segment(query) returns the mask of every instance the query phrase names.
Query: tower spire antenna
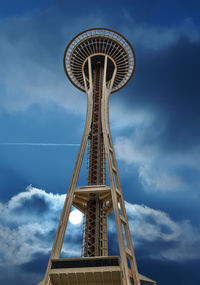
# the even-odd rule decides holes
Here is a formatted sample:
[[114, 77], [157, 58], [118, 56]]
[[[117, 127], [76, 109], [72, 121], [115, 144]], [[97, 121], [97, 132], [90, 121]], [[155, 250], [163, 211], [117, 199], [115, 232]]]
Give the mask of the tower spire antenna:
[[[123, 88], [134, 74], [136, 63], [135, 53], [129, 41], [119, 33], [109, 29], [101, 28], [95, 28], [84, 31], [73, 38], [66, 48], [63, 61], [66, 74], [69, 79], [77, 88], [86, 93], [87, 97], [87, 111], [84, 131], [74, 169], [55, 238], [44, 279], [39, 285], [96, 284], [104, 284], [139, 285], [156, 284], [156, 282], [138, 273], [136, 261], [120, 181], [118, 169], [111, 134], [109, 122], [109, 98], [111, 94]], [[79, 258], [67, 259], [60, 258], [61, 251], [68, 222], [70, 211], [73, 205], [85, 215], [85, 222], [83, 244], [83, 256]], [[107, 219], [112, 210], [114, 212], [120, 256], [108, 256]], [[77, 188], [77, 184], [86, 146], [89, 140], [88, 184]], [[106, 184], [106, 163], [109, 177], [109, 185]]]

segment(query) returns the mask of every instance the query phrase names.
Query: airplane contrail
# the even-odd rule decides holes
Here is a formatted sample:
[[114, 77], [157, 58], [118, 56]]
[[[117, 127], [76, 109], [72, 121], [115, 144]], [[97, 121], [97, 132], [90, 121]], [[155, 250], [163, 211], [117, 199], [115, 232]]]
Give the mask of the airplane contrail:
[[64, 143], [14, 143], [4, 142], [0, 142], [0, 145], [18, 145], [33, 146], [73, 146], [77, 147], [75, 146], [80, 146], [80, 144], [70, 143], [62, 144]]

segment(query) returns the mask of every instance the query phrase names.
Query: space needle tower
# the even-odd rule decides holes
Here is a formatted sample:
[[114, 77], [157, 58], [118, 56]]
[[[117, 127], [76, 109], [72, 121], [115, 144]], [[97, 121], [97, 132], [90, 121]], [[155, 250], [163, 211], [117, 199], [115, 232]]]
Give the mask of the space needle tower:
[[[123, 88], [134, 74], [136, 63], [135, 53], [129, 41], [117, 32], [103, 28], [95, 28], [84, 31], [73, 38], [66, 48], [64, 55], [64, 67], [67, 77], [76, 87], [87, 95], [87, 111], [84, 131], [74, 169], [55, 238], [44, 279], [39, 285], [88, 285], [102, 284], [125, 285], [148, 285], [156, 284], [156, 282], [138, 273], [126, 211], [110, 129], [109, 120], [109, 98], [111, 94]], [[69, 218], [70, 210], [73, 205], [85, 215], [85, 222], [83, 238], [83, 252], [81, 258], [60, 258], [63, 243]], [[107, 218], [111, 212], [114, 212], [116, 228], [116, 239], [119, 249], [119, 256], [108, 256]], [[87, 185], [77, 186], [80, 171], [87, 144], [89, 146], [88, 169]]]

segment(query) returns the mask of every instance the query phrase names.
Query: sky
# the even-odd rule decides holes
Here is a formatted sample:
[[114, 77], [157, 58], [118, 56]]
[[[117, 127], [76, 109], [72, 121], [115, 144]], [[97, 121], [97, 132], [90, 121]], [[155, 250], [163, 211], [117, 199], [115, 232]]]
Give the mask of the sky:
[[[199, 285], [200, 239], [199, 209], [200, 205], [200, 80], [199, 76], [200, 60], [200, 22], [199, 18], [200, 2], [196, 0], [185, 1], [131, 0], [92, 1], [42, 0], [0, 1], [0, 208], [0, 284], [28, 285], [33, 285], [42, 280], [46, 267], [76, 158], [84, 127], [86, 108], [86, 96], [69, 82], [64, 72], [62, 60], [66, 46], [75, 35], [88, 28], [103, 27], [115, 30], [124, 35], [132, 44], [136, 54], [136, 69], [133, 79], [121, 90], [111, 95], [110, 106], [110, 122], [120, 176], [139, 272], [155, 280], [161, 285]], [[78, 258], [81, 254], [83, 224], [74, 225], [69, 222], [61, 256]], [[111, 214], [108, 223], [109, 255], [119, 254], [113, 214]], [[78, 186], [87, 184], [87, 164], [84, 158]]]

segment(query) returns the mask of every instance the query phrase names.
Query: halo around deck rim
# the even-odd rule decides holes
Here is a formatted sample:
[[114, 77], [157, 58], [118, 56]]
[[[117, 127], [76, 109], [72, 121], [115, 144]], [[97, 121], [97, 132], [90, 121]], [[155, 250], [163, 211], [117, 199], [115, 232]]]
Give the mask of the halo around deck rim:
[[85, 87], [84, 85], [82, 72], [84, 63], [89, 56], [102, 55], [108, 55], [115, 63], [117, 67], [117, 71], [112, 90], [112, 93], [118, 91], [126, 85], [133, 75], [135, 70], [136, 64], [136, 60], [135, 53], [132, 46], [128, 40], [123, 36], [119, 33], [109, 29], [101, 28], [93, 28], [84, 31], [80, 33], [72, 39], [66, 48], [64, 55], [63, 61], [65, 72], [70, 81], [79, 89], [85, 92]]

